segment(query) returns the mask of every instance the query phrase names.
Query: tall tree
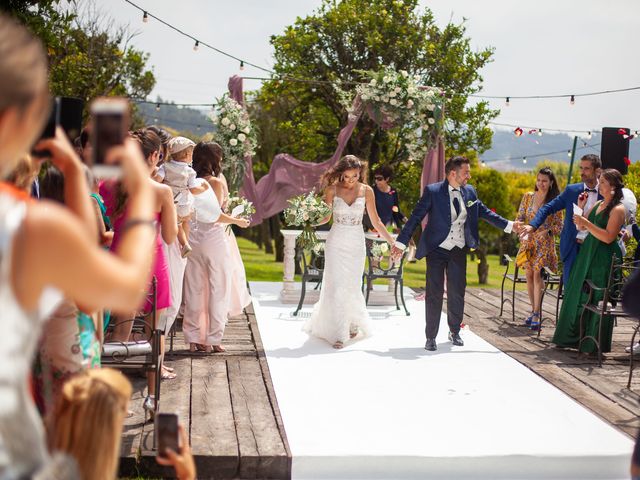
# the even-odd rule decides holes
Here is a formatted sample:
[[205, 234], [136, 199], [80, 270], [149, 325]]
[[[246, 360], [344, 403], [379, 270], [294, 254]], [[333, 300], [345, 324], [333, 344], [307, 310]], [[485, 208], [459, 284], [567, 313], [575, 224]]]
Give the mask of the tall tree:
[[48, 54], [50, 87], [51, 92], [56, 95], [71, 96], [88, 100], [100, 96], [124, 96], [132, 98], [145, 98], [151, 91], [155, 83], [153, 72], [147, 68], [148, 54], [135, 49], [129, 43], [132, 37], [126, 27], [113, 27], [103, 13], [94, 9], [91, 4], [75, 1], [64, 7], [59, 0], [11, 0], [1, 8], [20, 20], [37, 36], [42, 40]]
[[[473, 52], [463, 24], [450, 23], [443, 28], [438, 27], [430, 10], [418, 11], [418, 0], [325, 0], [314, 14], [298, 19], [281, 34], [270, 38], [276, 52], [274, 69], [278, 76], [342, 83], [347, 86], [363, 80], [362, 70], [378, 70], [387, 65], [420, 76], [422, 84], [440, 87], [448, 92], [447, 111], [447, 144], [452, 150], [463, 151], [472, 148], [483, 152], [491, 145], [491, 133], [486, 124], [498, 113], [489, 109], [486, 102], [468, 104], [468, 96], [480, 90], [482, 78], [479, 72], [490, 60], [493, 50], [488, 48]], [[313, 161], [325, 159], [333, 152], [338, 131], [346, 121], [346, 113], [332, 84], [275, 80], [266, 82], [257, 99], [267, 109], [273, 109], [277, 128], [283, 135], [283, 144], [279, 147], [300, 158]], [[399, 162], [401, 158], [389, 158], [391, 152], [396, 151], [385, 132], [365, 116], [355, 131], [347, 150], [375, 162], [383, 161]], [[278, 115], [278, 105], [287, 105], [284, 115]]]

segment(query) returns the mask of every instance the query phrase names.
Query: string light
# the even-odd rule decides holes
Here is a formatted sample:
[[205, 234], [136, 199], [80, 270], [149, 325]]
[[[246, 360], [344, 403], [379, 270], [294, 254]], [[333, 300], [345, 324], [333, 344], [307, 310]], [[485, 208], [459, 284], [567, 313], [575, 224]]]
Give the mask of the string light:
[[160, 103], [156, 104], [156, 111], [159, 111], [160, 109], [160, 104], [158, 104]]
[[200, 41], [196, 40], [194, 46], [193, 45], [193, 50], [196, 51], [199, 49], [199, 42]]
[[567, 156], [570, 157], [571, 157], [571, 150], [568, 150], [567, 152]]
[[570, 105], [574, 105], [575, 103], [575, 95], [571, 95], [570, 100]]
[[482, 167], [486, 167], [486, 162], [484, 161], [482, 161], [481, 164]]
[[243, 71], [245, 68], [244, 63], [245, 62], [241, 60], [240, 63], [240, 68], [239, 66], [240, 71]]
[[524, 156], [522, 161], [524, 165], [525, 164], [527, 163], [527, 158], [525, 157]]
[[510, 97], [506, 97], [505, 104], [506, 107], [509, 107], [510, 105]]
[[538, 129], [538, 136], [542, 136], [543, 134], [542, 129]]
[[592, 139], [592, 132], [590, 131], [588, 132], [587, 133], [587, 139], [590, 139], [588, 140]]
[[145, 10], [143, 13], [143, 20], [142, 18], [143, 23], [148, 23], [148, 14]]

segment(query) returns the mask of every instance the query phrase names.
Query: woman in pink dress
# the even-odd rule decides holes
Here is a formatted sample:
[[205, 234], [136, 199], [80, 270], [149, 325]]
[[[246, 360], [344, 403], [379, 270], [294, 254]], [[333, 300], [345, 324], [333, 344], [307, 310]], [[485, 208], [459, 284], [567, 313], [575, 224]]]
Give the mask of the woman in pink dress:
[[[183, 330], [186, 342], [190, 344], [190, 351], [219, 352], [226, 351], [221, 344], [227, 320], [232, 311], [233, 299], [233, 280], [237, 270], [233, 259], [228, 236], [225, 232], [225, 225], [221, 222], [231, 222], [243, 227], [248, 227], [248, 220], [234, 219], [222, 214], [215, 220], [202, 214], [196, 205], [195, 224], [191, 231], [189, 240], [193, 250], [189, 256], [185, 273]], [[197, 144], [193, 153], [193, 167], [200, 179], [207, 182], [213, 188], [200, 195], [210, 195], [210, 200], [219, 210], [220, 204], [218, 195], [221, 191], [220, 181], [216, 177], [220, 170], [221, 149], [219, 145], [211, 142]]]
[[[178, 232], [176, 211], [173, 202], [172, 190], [167, 186], [154, 181], [150, 177], [149, 182], [155, 195], [155, 209], [158, 226], [159, 226], [155, 241], [155, 255], [150, 282], [155, 276], [157, 284], [156, 304], [157, 318], [161, 318], [162, 312], [171, 305], [171, 298], [168, 268], [162, 245], [163, 240], [170, 244], [175, 240]], [[123, 225], [123, 221], [127, 207], [127, 194], [123, 191], [119, 182], [110, 181], [102, 183], [100, 190], [113, 226], [114, 234], [111, 250], [117, 252]], [[150, 175], [156, 168], [162, 144], [157, 134], [147, 129], [134, 131], [132, 137], [139, 142], [144, 156], [149, 168]], [[131, 331], [132, 322], [128, 321], [137, 313], [132, 311], [128, 316], [114, 318], [114, 330], [109, 340], [117, 342], [128, 342]], [[151, 371], [148, 375], [148, 383], [149, 393], [143, 405], [148, 412], [155, 412], [155, 374]], [[162, 371], [163, 378], [175, 378], [175, 374], [163, 366]], [[151, 310], [151, 304], [148, 299], [141, 308], [146, 314]]]

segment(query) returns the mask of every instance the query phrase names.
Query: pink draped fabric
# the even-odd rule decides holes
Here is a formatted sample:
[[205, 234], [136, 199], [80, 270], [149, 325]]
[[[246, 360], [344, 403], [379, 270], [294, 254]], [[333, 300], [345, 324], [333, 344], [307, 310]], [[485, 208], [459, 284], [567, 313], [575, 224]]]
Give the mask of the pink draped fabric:
[[[424, 160], [420, 186], [420, 192], [422, 192], [427, 185], [441, 181], [445, 179], [445, 147], [442, 138], [439, 138], [434, 148], [430, 149], [426, 155]], [[428, 217], [425, 217], [422, 221], [422, 228], [424, 229], [427, 223]]]
[[[305, 193], [318, 186], [321, 175], [341, 157], [345, 147], [363, 112], [363, 107], [360, 97], [356, 95], [352, 107], [352, 111], [348, 116], [347, 124], [343, 127], [338, 136], [338, 144], [336, 150], [330, 159], [321, 163], [315, 163], [298, 160], [288, 154], [278, 154], [274, 158], [268, 174], [264, 176], [256, 183], [253, 173], [252, 157], [245, 157], [246, 169], [241, 193], [244, 197], [253, 202], [256, 208], [256, 212], [253, 216], [252, 225], [260, 224], [263, 220], [284, 210], [288, 205], [288, 200], [293, 197]], [[434, 149], [430, 150], [425, 158], [421, 181], [421, 187], [444, 179], [444, 142], [440, 139]], [[240, 104], [244, 105], [242, 78], [234, 74], [228, 82], [230, 96]], [[386, 119], [380, 119], [382, 128], [388, 128], [392, 126]], [[371, 116], [373, 112], [369, 108], [368, 112]]]

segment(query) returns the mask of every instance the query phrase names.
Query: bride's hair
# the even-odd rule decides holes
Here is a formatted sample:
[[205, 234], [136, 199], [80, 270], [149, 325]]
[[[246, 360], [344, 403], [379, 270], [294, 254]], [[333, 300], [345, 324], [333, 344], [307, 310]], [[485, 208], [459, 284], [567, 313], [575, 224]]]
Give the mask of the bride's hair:
[[364, 162], [354, 155], [347, 155], [342, 157], [339, 161], [322, 176], [321, 181], [322, 190], [342, 180], [342, 177], [345, 171], [354, 169], [359, 171], [359, 181], [365, 184], [367, 166], [367, 162]]

